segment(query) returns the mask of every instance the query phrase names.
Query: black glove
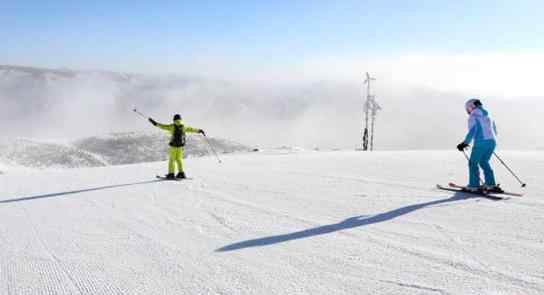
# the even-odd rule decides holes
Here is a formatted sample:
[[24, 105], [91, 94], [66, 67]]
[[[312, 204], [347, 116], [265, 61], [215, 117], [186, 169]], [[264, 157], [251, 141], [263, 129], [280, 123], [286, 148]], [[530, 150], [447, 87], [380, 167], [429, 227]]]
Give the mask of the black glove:
[[158, 124], [156, 121], [151, 118], [147, 119], [149, 120], [149, 122], [155, 126]]
[[203, 135], [203, 136], [207, 136], [206, 135], [203, 129], [201, 129], [197, 132]]
[[460, 151], [463, 151], [466, 147], [470, 146], [464, 142], [461, 143], [457, 145], [457, 149]]

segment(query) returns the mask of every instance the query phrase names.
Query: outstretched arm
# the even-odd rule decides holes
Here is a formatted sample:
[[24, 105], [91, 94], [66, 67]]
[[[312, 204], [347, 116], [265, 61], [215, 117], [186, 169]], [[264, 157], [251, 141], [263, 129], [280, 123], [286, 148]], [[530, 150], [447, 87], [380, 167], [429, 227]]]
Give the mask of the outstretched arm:
[[196, 128], [189, 126], [184, 126], [184, 131], [188, 133], [199, 133], [205, 136], [205, 134], [204, 130]]
[[149, 122], [155, 126], [159, 128], [164, 130], [169, 131], [171, 130], [171, 125], [169, 125], [161, 124], [157, 122], [151, 118], [149, 118]]

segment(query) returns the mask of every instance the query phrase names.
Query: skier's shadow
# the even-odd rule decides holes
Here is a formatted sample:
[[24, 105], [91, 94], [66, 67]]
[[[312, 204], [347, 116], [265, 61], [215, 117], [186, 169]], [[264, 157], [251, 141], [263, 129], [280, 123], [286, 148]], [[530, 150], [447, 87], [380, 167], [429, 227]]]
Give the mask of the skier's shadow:
[[146, 181], [130, 183], [121, 184], [104, 186], [89, 188], [77, 190], [61, 192], [46, 194], [29, 196], [4, 200], [0, 200], [0, 204], [12, 203], [17, 202], [34, 200], [39, 199], [57, 197], [67, 195], [95, 191], [123, 187], [127, 186], [131, 186], [143, 184], [147, 184], [162, 181], [160, 180], [152, 180], [150, 181]]
[[266, 246], [315, 236], [327, 234], [343, 230], [370, 225], [391, 220], [401, 216], [423, 208], [474, 198], [477, 198], [477, 196], [460, 193], [455, 193], [455, 195], [449, 198], [411, 205], [389, 211], [375, 215], [367, 216], [369, 215], [352, 217], [338, 223], [316, 227], [291, 233], [271, 236], [234, 243], [215, 250], [217, 252], [226, 252], [248, 248]]

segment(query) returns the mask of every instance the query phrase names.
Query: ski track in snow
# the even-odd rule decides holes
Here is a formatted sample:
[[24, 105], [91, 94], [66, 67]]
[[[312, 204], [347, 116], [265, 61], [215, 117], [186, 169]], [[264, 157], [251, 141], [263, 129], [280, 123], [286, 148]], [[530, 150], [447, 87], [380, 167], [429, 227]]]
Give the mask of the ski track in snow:
[[[258, 154], [225, 156], [221, 166], [212, 158], [190, 159], [185, 163], [192, 180], [177, 182], [153, 181], [154, 175], [165, 170], [165, 162], [101, 168], [88, 168], [65, 171], [18, 171], [1, 176], [0, 217], [0, 294], [544, 294], [544, 231], [542, 227], [544, 208], [541, 188], [531, 188], [525, 197], [498, 201], [433, 190], [434, 183], [446, 183], [454, 174], [464, 178], [465, 164], [450, 164], [451, 152], [432, 152], [430, 158], [423, 152], [386, 152], [371, 154], [348, 152], [300, 152], [291, 154]], [[515, 161], [529, 173], [532, 169], [529, 160], [520, 155]], [[506, 179], [498, 167], [496, 176]], [[420, 163], [417, 169], [410, 165]], [[408, 166], [411, 175], [405, 175]]]

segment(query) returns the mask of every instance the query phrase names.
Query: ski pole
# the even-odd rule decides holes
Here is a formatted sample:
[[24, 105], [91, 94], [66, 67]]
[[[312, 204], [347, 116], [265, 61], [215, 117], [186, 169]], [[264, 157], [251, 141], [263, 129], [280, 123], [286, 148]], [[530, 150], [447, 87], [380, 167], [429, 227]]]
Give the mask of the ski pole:
[[[463, 153], [469, 164], [470, 166], [470, 160], [465, 150], [462, 150]], [[484, 183], [480, 174], [478, 174], [479, 178], [480, 184]]]
[[462, 150], [463, 153], [465, 157], [468, 162], [470, 161], [468, 156], [465, 150]]
[[521, 185], [521, 187], [526, 187], [526, 183], [525, 183], [522, 181], [520, 179], [510, 168], [494, 151], [494, 155], [507, 170], [514, 176]]
[[144, 118], [147, 119], [148, 117], [143, 114], [136, 109], [133, 109], [133, 113], [134, 112]]
[[210, 148], [215, 155], [219, 163], [223, 163], [222, 162], [217, 153], [213, 147], [210, 142], [204, 134], [204, 138]]

